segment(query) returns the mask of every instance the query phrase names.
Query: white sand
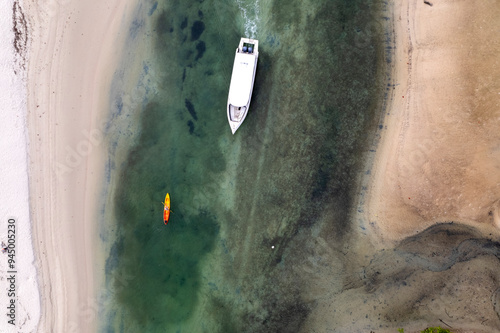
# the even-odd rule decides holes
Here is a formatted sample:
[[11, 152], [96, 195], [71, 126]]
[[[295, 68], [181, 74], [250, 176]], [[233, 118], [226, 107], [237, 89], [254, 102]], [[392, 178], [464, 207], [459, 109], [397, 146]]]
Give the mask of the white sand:
[[119, 0], [101, 1], [84, 1], [50, 0], [38, 2], [27, 2], [25, 8], [31, 24], [30, 34], [32, 38], [28, 68], [28, 102], [30, 205], [41, 298], [41, 314], [38, 332], [91, 332], [96, 330], [98, 307], [96, 292], [103, 274], [102, 267], [96, 265], [97, 225], [97, 206], [107, 154], [100, 125], [107, 116], [111, 80], [122, 51], [124, 41], [130, 26], [130, 13], [136, 4]]
[[[0, 4], [0, 157], [0, 241], [8, 244], [8, 237], [14, 234], [8, 234], [8, 221], [11, 217], [15, 220], [15, 242], [11, 246], [15, 253], [14, 269], [9, 268], [8, 253], [0, 253], [0, 306], [1, 310], [0, 321], [0, 331], [5, 333], [14, 332], [35, 332], [39, 320], [40, 310], [39, 294], [34, 263], [29, 209], [26, 116], [26, 73], [21, 67], [21, 58], [17, 62], [13, 43], [14, 37], [12, 15], [12, 3], [3, 1]], [[5, 316], [12, 311], [7, 309], [12, 299], [15, 303], [15, 318]], [[10, 282], [6, 279], [14, 274], [15, 279], [14, 295], [9, 292]], [[13, 270], [18, 273], [6, 273]], [[11, 319], [15, 320], [9, 323]]]

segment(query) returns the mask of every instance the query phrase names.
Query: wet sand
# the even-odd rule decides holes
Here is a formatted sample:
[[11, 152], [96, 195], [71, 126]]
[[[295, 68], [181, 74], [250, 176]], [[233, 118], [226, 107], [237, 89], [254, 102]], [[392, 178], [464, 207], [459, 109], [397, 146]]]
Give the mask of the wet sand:
[[405, 328], [405, 332], [417, 332], [429, 326], [440, 326], [456, 332], [491, 332], [500, 330], [500, 314], [498, 304], [499, 255], [500, 141], [500, 94], [498, 56], [500, 45], [497, 41], [499, 3], [492, 1], [430, 1], [429, 5], [422, 1], [394, 2], [391, 15], [394, 50], [384, 118], [381, 126], [380, 139], [374, 146], [375, 155], [373, 164], [367, 167], [367, 186], [361, 192], [359, 210], [354, 216], [361, 229], [357, 242], [368, 241], [373, 245], [361, 249], [352, 261], [353, 275], [346, 276], [343, 290], [318, 306], [314, 318], [326, 318], [330, 308], [342, 309], [319, 327], [336, 327], [373, 329], [377, 332], [392, 332], [397, 328]]
[[496, 37], [500, 24], [496, 18], [500, 12], [500, 5], [494, 1], [437, 1], [430, 6], [421, 1], [405, 1], [395, 3], [394, 23], [396, 42], [393, 85], [382, 132], [382, 137], [377, 151], [365, 209], [370, 226], [382, 241], [395, 241], [415, 234], [436, 223], [454, 221], [475, 227], [484, 232], [498, 237], [500, 224], [500, 130], [500, 82], [498, 78], [500, 74], [498, 54], [500, 47]]

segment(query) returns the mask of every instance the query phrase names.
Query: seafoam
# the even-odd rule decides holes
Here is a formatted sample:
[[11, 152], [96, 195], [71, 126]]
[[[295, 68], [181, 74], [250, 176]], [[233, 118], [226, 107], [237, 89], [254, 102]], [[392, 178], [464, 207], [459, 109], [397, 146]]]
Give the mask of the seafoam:
[[259, 0], [251, 1], [250, 2], [243, 0], [236, 0], [242, 16], [244, 20], [245, 37], [255, 39], [257, 38], [257, 28], [259, 24], [260, 18], [259, 13], [260, 9]]

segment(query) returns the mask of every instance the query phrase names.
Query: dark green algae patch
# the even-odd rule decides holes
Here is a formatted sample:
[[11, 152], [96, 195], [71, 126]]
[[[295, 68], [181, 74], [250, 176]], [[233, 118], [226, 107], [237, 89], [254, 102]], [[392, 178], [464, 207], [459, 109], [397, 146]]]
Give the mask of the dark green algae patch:
[[[384, 78], [382, 26], [374, 23], [381, 17], [378, 1], [316, 1], [306, 7], [299, 1], [271, 1], [261, 4], [257, 30], [260, 55], [250, 112], [242, 127], [232, 137], [225, 111], [234, 51], [244, 31], [241, 10], [234, 1], [200, 1], [158, 1], [152, 10], [146, 6], [156, 62], [153, 69], [160, 78], [158, 85], [159, 92], [140, 109], [141, 131], [122, 169], [114, 200], [117, 238], [107, 261], [107, 285], [111, 290], [115, 307], [106, 315], [105, 332], [299, 332], [314, 307], [314, 301], [303, 295], [309, 261], [308, 235], [316, 228], [337, 250], [345, 247], [352, 231], [350, 216], [364, 148], [377, 129], [379, 97]], [[172, 199], [171, 222], [163, 226], [161, 201], [169, 191]], [[204, 271], [206, 259], [210, 261], [213, 271]]]
[[[133, 221], [139, 225], [121, 225], [122, 230], [116, 254], [120, 258], [120, 262], [113, 272], [115, 279], [114, 287], [116, 294], [116, 301], [128, 308], [127, 314], [131, 317], [124, 318], [124, 321], [132, 321], [139, 327], [149, 328], [166, 326], [166, 324], [179, 323], [189, 318], [193, 304], [197, 303], [198, 297], [197, 292], [201, 282], [198, 264], [205, 254], [213, 250], [218, 232], [218, 226], [214, 218], [206, 212], [201, 212], [196, 216], [191, 217], [188, 221], [178, 216], [168, 229], [151, 232], [158, 223], [158, 218], [152, 217], [136, 217]], [[134, 214], [143, 213], [142, 209], [133, 208], [125, 210], [120, 219], [131, 221]], [[124, 208], [125, 203], [119, 208]]]

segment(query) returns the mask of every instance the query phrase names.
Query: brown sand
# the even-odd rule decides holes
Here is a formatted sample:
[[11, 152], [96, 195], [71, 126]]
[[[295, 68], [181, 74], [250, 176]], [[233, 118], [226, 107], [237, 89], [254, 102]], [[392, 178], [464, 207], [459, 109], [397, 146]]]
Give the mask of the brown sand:
[[459, 1], [449, 0], [431, 1], [432, 7], [421, 1], [395, 1], [395, 26], [396, 46], [393, 95], [385, 117], [385, 126], [375, 160], [372, 181], [369, 187], [365, 210], [369, 221], [382, 240], [398, 240], [421, 231], [437, 222], [456, 221], [477, 227], [487, 233], [499, 235], [500, 219], [500, 94], [500, 43], [497, 35], [500, 30], [500, 3], [494, 0], [480, 1]]
[[41, 297], [41, 318], [38, 332], [95, 332], [97, 314], [96, 289], [100, 282], [98, 278], [103, 273], [95, 267], [96, 223], [96, 206], [104, 169], [105, 146], [99, 126], [105, 116], [109, 101], [108, 93], [112, 76], [126, 36], [119, 31], [128, 31], [132, 4], [122, 1], [57, 1], [29, 2], [25, 4], [31, 24], [31, 43], [28, 73], [28, 110], [30, 177], [30, 202]]
[[392, 62], [392, 94], [389, 98], [381, 136], [373, 163], [366, 192], [361, 192], [358, 221], [361, 225], [351, 244], [339, 254], [334, 250], [337, 243], [326, 240], [306, 250], [321, 258], [321, 264], [299, 275], [308, 289], [302, 297], [314, 303], [301, 332], [396, 332], [399, 327], [408, 332], [419, 332], [429, 326], [440, 326], [456, 333], [473, 332], [477, 333], [498, 332], [500, 328], [500, 266], [498, 250], [500, 219], [500, 71], [499, 60], [500, 2], [493, 1], [430, 0], [432, 7], [421, 0], [395, 0], [389, 6], [395, 41], [395, 52]]

